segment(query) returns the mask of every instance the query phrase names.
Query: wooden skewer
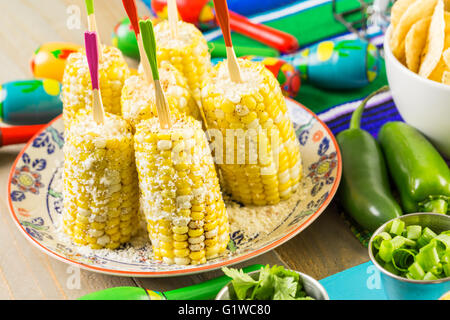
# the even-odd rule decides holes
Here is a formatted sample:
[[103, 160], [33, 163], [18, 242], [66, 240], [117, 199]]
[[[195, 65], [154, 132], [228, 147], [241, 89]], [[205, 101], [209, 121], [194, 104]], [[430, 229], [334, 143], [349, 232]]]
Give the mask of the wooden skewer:
[[153, 81], [153, 77], [151, 68], [144, 49], [143, 42], [138, 19], [137, 9], [136, 5], [135, 0], [122, 0], [123, 4], [134, 30], [138, 44], [139, 52], [141, 59], [140, 58], [144, 71], [144, 75], [146, 79], [148, 84], [149, 84]]
[[241, 74], [239, 66], [232, 43], [229, 19], [229, 13], [227, 4], [226, 0], [214, 0], [214, 5], [217, 18], [222, 31], [226, 47], [228, 68], [231, 80], [237, 83], [241, 83], [242, 81]]
[[93, 0], [85, 0], [86, 7], [88, 16], [88, 28], [89, 32], [95, 32], [97, 35], [97, 45], [99, 49], [99, 57], [100, 61], [103, 60], [103, 53], [101, 49], [102, 48], [99, 34], [96, 22]]
[[85, 38], [86, 54], [88, 62], [91, 77], [93, 96], [93, 115], [94, 121], [98, 124], [103, 124], [105, 119], [105, 114], [100, 91], [99, 80], [98, 68], [99, 62], [99, 57], [98, 52], [99, 52], [97, 36], [95, 32], [85, 32]]
[[171, 30], [172, 38], [174, 39], [178, 38], [178, 13], [176, 0], [169, 0], [167, 1], [168, 15], [169, 25]]
[[153, 78], [155, 86], [155, 90], [156, 104], [158, 116], [161, 128], [166, 129], [171, 128], [171, 123], [170, 114], [166, 99], [160, 83], [156, 55], [156, 44], [155, 37], [153, 29], [153, 25], [150, 19], [146, 20], [142, 20], [139, 22], [140, 28], [142, 34], [143, 44], [146, 54], [148, 60], [152, 70]]

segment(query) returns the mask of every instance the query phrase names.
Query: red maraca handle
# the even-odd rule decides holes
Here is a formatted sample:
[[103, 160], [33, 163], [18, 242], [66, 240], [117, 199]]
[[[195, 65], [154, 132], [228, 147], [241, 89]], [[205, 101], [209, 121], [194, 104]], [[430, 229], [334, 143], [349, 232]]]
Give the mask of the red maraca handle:
[[229, 12], [230, 20], [230, 25], [232, 30], [265, 44], [278, 50], [283, 53], [291, 53], [296, 51], [300, 48], [297, 39], [290, 34], [270, 27], [262, 24], [255, 24], [245, 17], [231, 11]]
[[0, 127], [0, 146], [10, 145], [24, 143], [28, 141], [39, 131], [45, 127], [45, 125], [31, 125], [29, 126], [20, 126], [4, 127]]

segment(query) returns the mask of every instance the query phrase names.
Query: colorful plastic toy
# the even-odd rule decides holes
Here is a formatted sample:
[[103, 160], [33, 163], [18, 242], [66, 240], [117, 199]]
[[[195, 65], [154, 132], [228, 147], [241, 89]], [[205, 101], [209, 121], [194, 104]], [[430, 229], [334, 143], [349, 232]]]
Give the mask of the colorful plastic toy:
[[302, 79], [316, 86], [331, 89], [350, 89], [364, 87], [375, 79], [379, 73], [380, 69], [380, 57], [378, 49], [372, 44], [367, 41], [359, 39], [351, 40], [324, 41], [305, 49], [297, 53], [280, 57], [288, 63], [292, 65], [300, 72]]
[[37, 78], [42, 78], [55, 79], [61, 83], [67, 58], [70, 54], [79, 50], [81, 46], [72, 43], [60, 42], [49, 42], [40, 46], [34, 53], [30, 63], [33, 75]]
[[[284, 53], [289, 53], [298, 50], [299, 46], [297, 39], [293, 36], [287, 33], [267, 26], [262, 24], [255, 24], [245, 17], [234, 12], [230, 12], [230, 26], [232, 30], [242, 34], [276, 49]], [[213, 1], [209, 0], [177, 0], [178, 10], [181, 17], [184, 21], [195, 24], [202, 29], [217, 27]], [[151, 5], [154, 12], [161, 18], [167, 18], [167, 9], [166, 0], [152, 0]]]
[[37, 79], [35, 80], [28, 80], [9, 82], [0, 86], [0, 117], [4, 123], [15, 125], [24, 125], [43, 124], [48, 122], [57, 116], [62, 113], [62, 102], [60, 98], [61, 84], [57, 81], [53, 79]]

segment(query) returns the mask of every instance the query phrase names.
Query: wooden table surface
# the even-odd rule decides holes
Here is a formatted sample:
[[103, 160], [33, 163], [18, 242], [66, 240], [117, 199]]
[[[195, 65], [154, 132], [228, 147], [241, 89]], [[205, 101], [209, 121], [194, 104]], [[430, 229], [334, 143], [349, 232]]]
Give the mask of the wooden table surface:
[[[11, 217], [6, 204], [7, 195], [6, 191], [8, 175], [13, 162], [23, 145], [0, 147], [0, 299], [74, 299], [91, 292], [115, 286], [137, 286], [162, 291], [174, 289], [204, 281], [222, 274], [219, 270], [196, 275], [166, 278], [137, 278], [110, 276], [77, 269], [54, 259], [41, 252], [30, 243], [17, 228]], [[13, 1], [0, 1], [0, 10], [4, 18], [0, 20], [0, 83], [16, 80], [31, 78], [29, 63], [32, 53], [40, 44], [51, 41], [67, 41], [83, 44], [83, 31], [87, 28], [83, 0], [15, 0]], [[348, 227], [340, 217], [335, 207], [332, 203], [319, 218], [300, 234], [286, 243], [267, 253], [235, 266], [240, 267], [256, 263], [265, 264], [277, 264], [306, 273], [318, 280], [369, 260], [367, 251], [352, 234]], [[95, 3], [98, 26], [104, 43], [110, 43], [110, 36], [114, 26], [125, 14], [121, 0], [97, 0]], [[145, 6], [139, 3], [138, 8], [141, 15], [148, 14]], [[81, 13], [80, 21], [69, 13]]]

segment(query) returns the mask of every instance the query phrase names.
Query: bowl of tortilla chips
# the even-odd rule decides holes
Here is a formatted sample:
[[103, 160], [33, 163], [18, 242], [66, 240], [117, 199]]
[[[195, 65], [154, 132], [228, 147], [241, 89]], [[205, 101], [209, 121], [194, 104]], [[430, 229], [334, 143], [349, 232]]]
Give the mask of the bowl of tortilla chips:
[[392, 7], [391, 16], [391, 24], [386, 32], [384, 44], [387, 76], [395, 104], [404, 120], [418, 129], [428, 137], [444, 156], [450, 159], [450, 8], [450, 0], [397, 0]]

